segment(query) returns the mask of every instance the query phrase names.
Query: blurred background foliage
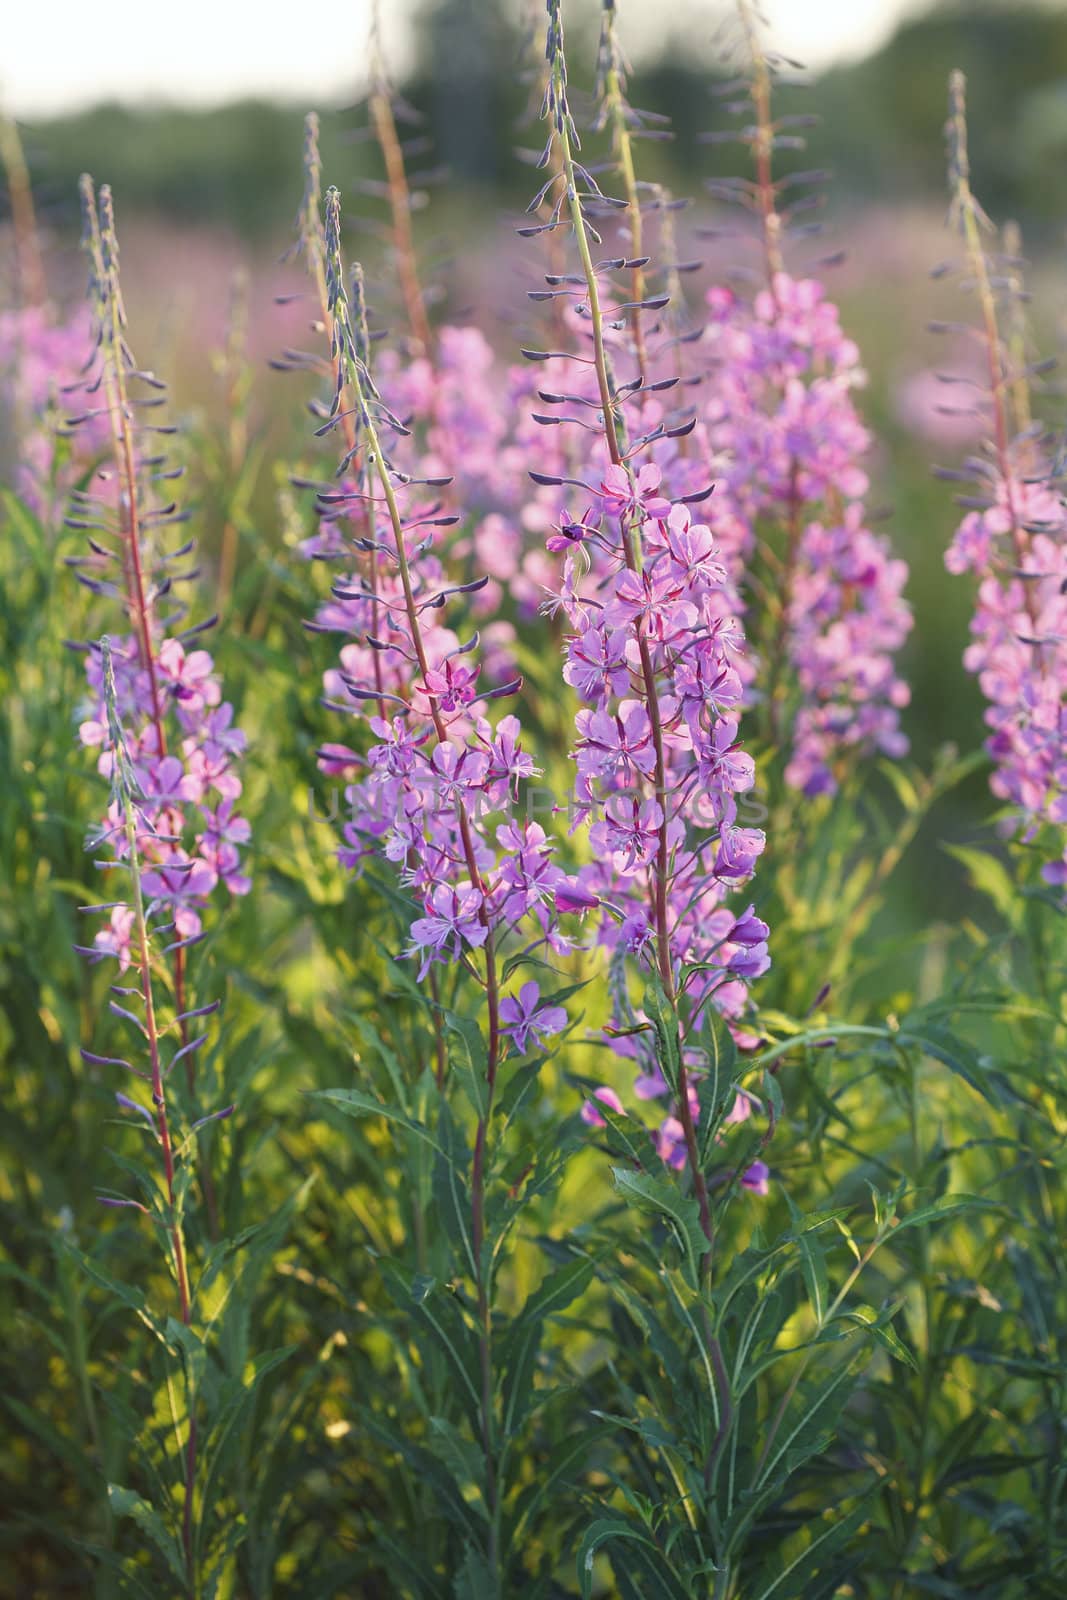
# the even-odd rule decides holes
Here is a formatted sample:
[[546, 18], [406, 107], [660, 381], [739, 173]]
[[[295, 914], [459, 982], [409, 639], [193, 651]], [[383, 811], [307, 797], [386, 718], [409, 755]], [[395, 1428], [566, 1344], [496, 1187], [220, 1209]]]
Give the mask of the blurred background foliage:
[[[937, 200], [945, 190], [941, 135], [948, 71], [958, 65], [969, 77], [973, 116], [972, 156], [990, 212], [1012, 215], [1051, 240], [1067, 215], [1067, 14], [1060, 5], [999, 5], [988, 0], [949, 0], [901, 24], [885, 46], [865, 59], [832, 68], [814, 80], [810, 98], [821, 119], [808, 138], [812, 162], [832, 169], [838, 203]], [[293, 160], [305, 106], [249, 100], [205, 110], [109, 104], [29, 125], [24, 132], [39, 188], [69, 214], [81, 170], [105, 174], [127, 207], [183, 222], [224, 226], [258, 242], [284, 236], [292, 216]], [[527, 183], [511, 152], [528, 94], [515, 67], [523, 56], [523, 38], [510, 0], [426, 0], [415, 28], [419, 46], [416, 70], [402, 92], [421, 116], [454, 185], [482, 188], [493, 203], [525, 204]], [[694, 192], [708, 173], [732, 171], [732, 153], [698, 146], [697, 138], [714, 120], [709, 88], [718, 74], [715, 61], [673, 31], [667, 18], [660, 56], [641, 69], [636, 103], [670, 108], [677, 140], [652, 152], [656, 175], [681, 191]], [[350, 108], [324, 130], [324, 162], [357, 177], [371, 169], [370, 148], [345, 143], [345, 130], [358, 120]], [[590, 5], [585, 30], [571, 23], [574, 61], [593, 59], [595, 13]]]

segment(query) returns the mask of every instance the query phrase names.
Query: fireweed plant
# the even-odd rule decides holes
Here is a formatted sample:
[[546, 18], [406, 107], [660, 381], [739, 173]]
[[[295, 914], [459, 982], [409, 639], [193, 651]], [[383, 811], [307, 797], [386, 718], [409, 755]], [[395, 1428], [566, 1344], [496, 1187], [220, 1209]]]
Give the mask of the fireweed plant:
[[50, 301], [29, 177], [17, 127], [8, 117], [0, 118], [0, 159], [8, 179], [16, 262], [17, 306], [0, 313], [0, 403], [17, 444], [16, 486], [23, 500], [50, 526], [63, 505], [66, 494], [103, 452], [107, 439], [107, 422], [100, 419], [75, 431], [64, 426], [63, 390], [77, 380], [88, 338], [89, 314], [84, 306], [65, 319]]
[[805, 1013], [829, 986], [841, 1006], [853, 978], [842, 955], [870, 920], [929, 807], [966, 771], [947, 751], [928, 775], [905, 769], [908, 742], [899, 718], [911, 695], [895, 661], [912, 625], [904, 591], [908, 569], [866, 509], [872, 437], [857, 408], [857, 395], [867, 381], [857, 346], [844, 329], [825, 280], [840, 256], [827, 255], [817, 219], [826, 175], [799, 164], [812, 114], [791, 109], [803, 81], [766, 47], [758, 9], [738, 3], [733, 76], [713, 88], [724, 121], [706, 136], [716, 147], [740, 149], [748, 170], [707, 184], [722, 217], [698, 233], [712, 238], [729, 280], [707, 288], [704, 335], [694, 349], [707, 376], [697, 403], [717, 487], [706, 514], [738, 590], [754, 661], [747, 694], [758, 785], [782, 848], [765, 913], [789, 938], [794, 926], [812, 948], [812, 962], [777, 968], [764, 1002]]
[[970, 189], [964, 77], [957, 72], [951, 81], [948, 129], [952, 218], [964, 243], [967, 284], [978, 301], [979, 325], [963, 331], [983, 350], [986, 394], [980, 408], [992, 431], [989, 447], [946, 476], [969, 482], [973, 491], [959, 499], [966, 513], [945, 556], [952, 574], [974, 573], [979, 580], [971, 643], [963, 659], [967, 670], [975, 674], [986, 699], [992, 793], [1015, 814], [1021, 839], [1046, 858], [1039, 869], [1043, 882], [1060, 889], [1067, 881], [1067, 857], [1062, 829], [1067, 817], [1063, 646], [1065, 519], [1062, 477], [1054, 439], [1032, 412], [1031, 386], [1049, 367], [1030, 355], [1023, 310], [1024, 290], [1019, 240], [1005, 229], [1002, 251], [993, 257], [983, 239], [993, 229]]
[[235, 808], [243, 790], [239, 762], [245, 743], [200, 638], [216, 619], [188, 626], [183, 590], [198, 574], [188, 566], [195, 544], [176, 531], [185, 520], [168, 494], [182, 471], [164, 453], [172, 425], [157, 420], [165, 385], [137, 364], [128, 344], [111, 194], [85, 177], [81, 189], [92, 326], [90, 352], [75, 390], [84, 410], [68, 420], [72, 430], [105, 419], [112, 449], [91, 490], [74, 492], [67, 526], [84, 533], [89, 555], [67, 558], [84, 588], [113, 607], [115, 625], [130, 628], [85, 647], [86, 695], [78, 734], [111, 790], [107, 811], [89, 838], [100, 868], [125, 880], [122, 898], [79, 909], [102, 919], [90, 943], [76, 947], [92, 963], [115, 963], [107, 1010], [127, 1036], [120, 1056], [82, 1049], [85, 1067], [124, 1082], [114, 1097], [122, 1120], [149, 1148], [135, 1157], [113, 1152], [127, 1186], [100, 1193], [102, 1205], [147, 1217], [163, 1249], [169, 1286], [150, 1270], [144, 1282], [122, 1282], [105, 1269], [97, 1255], [66, 1246], [96, 1287], [137, 1318], [150, 1338], [146, 1369], [135, 1386], [148, 1409], [129, 1471], [150, 1493], [109, 1481], [101, 1570], [133, 1579], [137, 1563], [123, 1559], [115, 1519], [131, 1519], [176, 1594], [214, 1593], [231, 1575], [245, 1526], [232, 1523], [232, 1429], [251, 1408], [260, 1381], [286, 1354], [252, 1357], [247, 1327], [250, 1304], [230, 1297], [257, 1258], [256, 1236], [271, 1230], [252, 1226], [238, 1246], [224, 1238], [212, 1164], [218, 1147], [213, 1133], [238, 1107], [210, 1103], [221, 1082], [216, 1066], [204, 1077], [217, 999], [193, 1003], [189, 965], [218, 892], [242, 898], [252, 888], [241, 856], [251, 829]]
[[907, 703], [908, 689], [895, 672], [894, 659], [912, 623], [902, 592], [908, 568], [867, 525], [863, 502], [869, 484], [863, 461], [872, 441], [855, 408], [853, 393], [865, 380], [857, 347], [842, 331], [837, 309], [818, 280], [793, 275], [785, 253], [810, 226], [801, 220], [814, 201], [812, 172], [773, 173], [775, 153], [803, 144], [792, 130], [805, 117], [772, 117], [773, 64], [763, 47], [757, 19], [744, 2], [739, 7], [749, 62], [735, 113], [746, 119], [738, 140], [750, 151], [754, 176], [714, 186], [718, 194], [756, 215], [763, 283], [751, 298], [716, 285], [707, 294], [709, 317], [705, 340], [715, 366], [708, 391], [707, 424], [711, 443], [724, 465], [714, 505], [747, 560], [761, 539], [771, 567], [766, 583], [768, 635], [760, 641], [766, 660], [761, 689], [773, 738], [790, 750], [784, 781], [808, 797], [833, 791], [850, 752], [900, 757], [908, 746], [899, 728], [899, 708]]
[[[663, 1152], [672, 1164], [696, 1166], [685, 1049], [668, 1077], [630, 1029], [625, 958], [654, 967], [664, 1002], [673, 1007], [682, 988], [692, 1006], [692, 1032], [712, 1010], [739, 1022], [745, 1012], [747, 980], [768, 967], [766, 927], [750, 908], [739, 918], [721, 906], [725, 896], [747, 882], [765, 843], [762, 832], [737, 826], [737, 796], [752, 786], [754, 767], [737, 740], [742, 681], [733, 664], [745, 641], [725, 596], [725, 569], [708, 526], [695, 521], [686, 498], [672, 502], [656, 464], [636, 465], [653, 438], [629, 438], [625, 407], [645, 387], [639, 366], [649, 360], [645, 335], [632, 338], [637, 377], [618, 384], [606, 343], [601, 297], [612, 295], [611, 261], [594, 266], [591, 245], [600, 241], [587, 216], [609, 202], [575, 154], [580, 145], [567, 100], [561, 19], [550, 13], [547, 164], [556, 139], [560, 147], [558, 214], [546, 226], [569, 225], [575, 233], [603, 431], [604, 465], [599, 483], [575, 485], [594, 499], [580, 521], [564, 514], [548, 548], [565, 554], [561, 604], [573, 631], [567, 642], [564, 677], [584, 705], [576, 717], [575, 816], [588, 827], [594, 861], [578, 877], [590, 909], [600, 912], [598, 937], [619, 959], [615, 983], [619, 1007], [611, 1028], [638, 1049], [640, 1094], [678, 1096], [677, 1115], [660, 1133]], [[658, 303], [645, 299], [628, 305], [631, 329]], [[652, 437], [687, 432], [688, 420], [669, 427], [657, 422]], [[623, 133], [624, 170], [633, 172], [627, 133]], [[600, 1117], [590, 1102], [586, 1120]], [[763, 1167], [749, 1181], [763, 1184]]]
[[[991, 436], [968, 460], [960, 529], [927, 512], [957, 585], [980, 585], [969, 651], [990, 723], [924, 776], [906, 761], [904, 565], [872, 523], [861, 361], [806, 244], [815, 174], [785, 169], [807, 123], [748, 3], [738, 6], [741, 76], [716, 85], [716, 144], [739, 138], [744, 171], [712, 188], [729, 251], [690, 261], [685, 200], [662, 185], [667, 118], [639, 107], [625, 56], [626, 7], [604, 0], [595, 52], [567, 59], [562, 0], [548, 0], [522, 66], [546, 125], [515, 257], [542, 277], [502, 331], [445, 309], [420, 234], [422, 129], [388, 82], [375, 29], [361, 197], [345, 218], [367, 270], [346, 260], [339, 192], [322, 188], [318, 119], [307, 118], [297, 235], [306, 329], [273, 363], [304, 381], [314, 434], [268, 455], [263, 382], [252, 364], [262, 318], [256, 277], [236, 293], [217, 371], [224, 415], [208, 434], [168, 422], [161, 381], [130, 353], [110, 192], [82, 185], [89, 310], [48, 309], [24, 162], [4, 138], [20, 271], [4, 394], [25, 441], [2, 506], [0, 637], [0, 1059], [3, 1285], [0, 1590], [25, 1595], [499, 1597], [760, 1600], [1059, 1597], [1067, 1554], [1064, 1518], [1063, 889], [1059, 450], [1032, 414], [1045, 368], [1030, 353], [1018, 243], [994, 240], [971, 193], [960, 80], [951, 89], [952, 201], [979, 323], [951, 325], [989, 370], [976, 404]], [[976, 764], [991, 768], [999, 831], [948, 847], [982, 907], [958, 929], [909, 922], [903, 953], [886, 896], [939, 795]]]
[[[182, 472], [160, 449], [173, 427], [151, 420], [165, 396], [165, 387], [155, 375], [138, 368], [128, 345], [110, 189], [102, 188], [98, 207], [90, 179], [82, 182], [84, 243], [90, 264], [93, 341], [89, 367], [80, 389], [87, 409], [70, 420], [74, 428], [103, 414], [111, 430], [112, 462], [99, 472], [96, 492], [76, 491], [67, 525], [86, 532], [89, 555], [67, 558], [84, 588], [118, 602], [132, 629], [113, 649], [112, 681], [118, 695], [118, 715], [139, 770], [143, 815], [151, 830], [144, 888], [152, 903], [171, 918], [173, 937], [169, 948], [185, 1078], [190, 1096], [195, 1092], [195, 1045], [188, 1026], [186, 954], [202, 936], [202, 911], [219, 885], [236, 895], [247, 894], [251, 882], [242, 869], [241, 847], [250, 839], [250, 824], [234, 809], [243, 789], [237, 762], [246, 742], [229, 703], [223, 701], [212, 658], [198, 643], [216, 618], [185, 627], [187, 608], [178, 596], [197, 571], [183, 566], [194, 554], [195, 542], [171, 537], [185, 517], [165, 493]], [[90, 646], [85, 660], [89, 701], [78, 733], [84, 746], [101, 749], [98, 770], [108, 777], [113, 761], [100, 652]], [[107, 926], [95, 935], [93, 950], [127, 964], [133, 925], [131, 907], [120, 903], [111, 908]], [[204, 1174], [209, 1206], [211, 1180]]]
[[[524, 964], [570, 949], [558, 917], [585, 899], [553, 859], [553, 841], [516, 807], [519, 784], [535, 772], [513, 713], [489, 720], [493, 703], [516, 695], [519, 680], [481, 686], [477, 633], [462, 641], [441, 617], [446, 605], [482, 588], [486, 579], [449, 586], [432, 549], [433, 532], [457, 520], [424, 494], [450, 485], [414, 477], [395, 464], [393, 451], [407, 430], [386, 406], [371, 374], [360, 268], [354, 269], [355, 303], [350, 303], [341, 250], [339, 193], [326, 195], [323, 256], [334, 385], [327, 431], [350, 423], [336, 488], [318, 495], [318, 508], [338, 531], [342, 517], [355, 525], [356, 568], [333, 584], [334, 599], [346, 608], [346, 629], [362, 641], [343, 647], [341, 669], [328, 677], [332, 708], [366, 720], [370, 737], [361, 750], [328, 744], [320, 757], [326, 772], [352, 772], [342, 862], [357, 869], [373, 858], [394, 864], [400, 887], [416, 899], [401, 957], [411, 961], [419, 983], [442, 968], [451, 1005], [436, 998], [446, 986], [425, 988], [433, 1009], [437, 1054], [399, 1107], [381, 1103], [360, 1089], [326, 1091], [329, 1105], [359, 1118], [380, 1112], [429, 1142], [437, 1161], [433, 1187], [445, 1203], [445, 1237], [436, 1240], [437, 1270], [406, 1283], [398, 1263], [385, 1269], [412, 1323], [412, 1332], [431, 1333], [448, 1364], [456, 1404], [428, 1417], [426, 1446], [396, 1441], [408, 1461], [436, 1462], [431, 1481], [454, 1513], [457, 1486], [439, 1467], [465, 1459], [477, 1490], [477, 1505], [460, 1522], [463, 1542], [450, 1557], [464, 1594], [524, 1566], [523, 1534], [533, 1514], [517, 1471], [511, 1431], [537, 1409], [532, 1366], [544, 1318], [576, 1296], [592, 1277], [592, 1264], [580, 1257], [551, 1276], [511, 1320], [496, 1309], [496, 1288], [507, 1241], [523, 1209], [557, 1186], [571, 1141], [558, 1132], [518, 1171], [503, 1141], [517, 1104], [532, 1090], [532, 1073], [518, 1067], [567, 1025], [562, 992], [543, 993], [537, 978], [520, 979]], [[475, 1114], [472, 1150], [451, 1104], [456, 1083]], [[471, 1293], [452, 1287], [460, 1276], [471, 1280]], [[413, 1573], [422, 1570], [411, 1551], [405, 1560]]]
[[[571, 627], [564, 677], [586, 703], [576, 720], [576, 793], [595, 859], [576, 880], [611, 960], [609, 1041], [638, 1064], [637, 1095], [672, 1102], [653, 1141], [608, 1087], [586, 1103], [584, 1120], [605, 1133], [618, 1195], [654, 1221], [635, 1273], [625, 1273], [606, 1248], [599, 1269], [638, 1352], [618, 1399], [607, 1390], [604, 1414], [632, 1429], [645, 1482], [663, 1481], [651, 1500], [613, 1474], [620, 1500], [598, 1503], [578, 1556], [580, 1582], [588, 1593], [598, 1550], [610, 1554], [617, 1581], [624, 1570], [670, 1592], [698, 1581], [717, 1595], [774, 1591], [796, 1572], [817, 1569], [864, 1519], [864, 1497], [831, 1525], [812, 1524], [796, 1557], [765, 1559], [752, 1532], [760, 1511], [789, 1503], [791, 1482], [828, 1416], [837, 1416], [877, 1334], [891, 1339], [890, 1309], [855, 1318], [851, 1297], [859, 1276], [892, 1228], [903, 1191], [876, 1204], [874, 1233], [832, 1293], [818, 1234], [828, 1222], [792, 1229], [771, 1247], [723, 1261], [723, 1239], [736, 1239], [736, 1197], [747, 1189], [766, 1194], [771, 1169], [751, 1155], [767, 1144], [783, 1108], [772, 1066], [802, 1038], [757, 1054], [746, 1071], [737, 1054], [762, 1042], [747, 1024], [747, 982], [768, 970], [767, 927], [751, 905], [737, 913], [723, 902], [748, 880], [765, 845], [762, 832], [737, 825], [737, 799], [753, 782], [753, 764], [738, 742], [743, 634], [731, 608], [726, 569], [711, 528], [693, 519], [707, 488], [672, 499], [670, 476], [650, 455], [657, 442], [687, 437], [695, 423], [687, 414], [643, 416], [645, 378], [659, 363], [652, 335], [633, 336], [634, 324], [664, 308], [663, 297], [626, 298], [648, 262], [640, 257], [595, 257], [602, 217], [626, 212], [632, 240], [637, 200], [630, 129], [642, 120], [624, 104], [612, 5], [608, 5], [602, 47], [604, 108], [613, 117], [614, 156], [629, 198], [607, 196], [584, 161], [569, 98], [561, 8], [549, 3], [546, 166], [556, 169], [530, 209], [551, 202], [551, 214], [531, 231], [570, 229], [580, 269], [548, 287], [573, 299], [586, 338], [566, 363], [583, 368], [592, 420], [556, 413], [549, 424], [588, 427], [599, 472], [575, 481], [533, 470], [534, 481], [576, 490], [589, 502], [579, 515], [561, 514], [548, 547], [565, 558], [561, 604]], [[820, 1263], [811, 1337], [787, 1351], [780, 1340], [814, 1252]], [[843, 1337], [850, 1348], [823, 1366], [819, 1345]], [[566, 408], [583, 402], [581, 377], [575, 391], [547, 399]], [[681, 1262], [663, 1258], [661, 1227], [676, 1240]], [[754, 1108], [769, 1111], [767, 1131], [746, 1130]], [[688, 1398], [680, 1408], [668, 1404], [662, 1384]]]

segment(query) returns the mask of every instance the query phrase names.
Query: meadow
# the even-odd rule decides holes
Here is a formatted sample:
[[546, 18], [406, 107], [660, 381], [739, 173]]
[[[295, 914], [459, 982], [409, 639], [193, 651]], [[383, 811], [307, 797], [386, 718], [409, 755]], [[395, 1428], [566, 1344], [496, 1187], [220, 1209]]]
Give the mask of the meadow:
[[[946, 207], [869, 199], [821, 234], [827, 175], [810, 165], [811, 110], [747, 0], [739, 0], [707, 102], [706, 141], [665, 166], [670, 121], [626, 64], [626, 7], [603, 0], [597, 35], [569, 25], [568, 0], [547, 0], [521, 53], [523, 211], [487, 213], [483, 190], [423, 186], [435, 152], [379, 54], [353, 146], [328, 110], [293, 127], [287, 252], [196, 220], [146, 219], [100, 169], [79, 180], [80, 255], [42, 221], [15, 125], [3, 125], [10, 268], [0, 327], [5, 476], [0, 492], [0, 1213], [1, 1593], [21, 1597], [405, 1597], [428, 1600], [620, 1595], [625, 1600], [1054, 1600], [1067, 1582], [1067, 1209], [1063, 1186], [1067, 850], [1067, 521], [1062, 400], [1052, 362], [1063, 305], [1063, 264], [982, 206], [988, 140], [962, 71], [944, 83]], [[667, 180], [702, 172], [692, 200]]]

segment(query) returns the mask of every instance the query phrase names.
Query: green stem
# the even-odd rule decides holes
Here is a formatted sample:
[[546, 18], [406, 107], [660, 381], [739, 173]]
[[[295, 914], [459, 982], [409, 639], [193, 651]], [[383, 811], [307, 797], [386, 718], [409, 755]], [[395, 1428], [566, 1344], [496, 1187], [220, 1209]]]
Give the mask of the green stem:
[[[167, 1206], [167, 1224], [177, 1285], [180, 1320], [186, 1328], [191, 1325], [191, 1304], [186, 1253], [179, 1206], [176, 1201], [174, 1149], [170, 1130], [151, 975], [149, 940], [142, 888], [135, 808], [128, 789], [123, 785], [122, 798], [140, 975], [151, 1076], [151, 1093], [156, 1128], [163, 1159]], [[188, 1438], [186, 1443], [182, 1538], [190, 1594], [198, 1593], [194, 1529], [194, 1493], [197, 1456], [197, 1428], [193, 1390], [187, 1381]]]

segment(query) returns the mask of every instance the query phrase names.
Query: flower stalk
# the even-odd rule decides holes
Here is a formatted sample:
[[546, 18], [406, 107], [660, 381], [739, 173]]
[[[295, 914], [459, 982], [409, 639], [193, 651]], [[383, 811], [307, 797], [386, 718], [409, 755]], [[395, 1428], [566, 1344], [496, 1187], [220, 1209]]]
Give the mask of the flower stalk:
[[[146, 820], [142, 808], [144, 800], [120, 721], [111, 641], [105, 636], [100, 645], [105, 698], [113, 760], [113, 790], [121, 818], [133, 916], [132, 962], [137, 971], [143, 1007], [143, 1031], [147, 1046], [153, 1126], [162, 1158], [166, 1202], [165, 1221], [177, 1291], [178, 1316], [184, 1328], [192, 1322], [192, 1303], [181, 1206], [177, 1191], [174, 1145], [171, 1130], [152, 975], [152, 961], [143, 882], [141, 851]], [[184, 1482], [182, 1542], [190, 1594], [197, 1594], [193, 1517], [198, 1444], [194, 1397], [191, 1386], [187, 1386], [188, 1433], [184, 1455]]]
[[[426, 696], [437, 749], [444, 751], [453, 748], [438, 699], [433, 692], [433, 675], [407, 550], [407, 536], [388, 459], [384, 453], [374, 414], [375, 393], [365, 360], [357, 351], [341, 262], [339, 191], [331, 187], [326, 196], [326, 261], [333, 346], [336, 365], [335, 412], [345, 387], [351, 393], [364, 438], [366, 466], [377, 477], [392, 537], [392, 550], [402, 590], [403, 612], [419, 675], [418, 686]], [[493, 1109], [501, 1046], [500, 988], [496, 952], [496, 935], [487, 891], [467, 811], [457, 793], [454, 816], [469, 882], [479, 901], [477, 915], [483, 931], [479, 943], [484, 963], [483, 987], [486, 999], [488, 1025], [485, 1105], [478, 1118], [471, 1173], [472, 1243], [480, 1334], [479, 1343], [482, 1390], [482, 1438], [490, 1528], [489, 1563], [494, 1572], [498, 1563], [499, 1511], [493, 1413], [492, 1322], [489, 1273], [485, 1258], [485, 1186], [488, 1130]]]

